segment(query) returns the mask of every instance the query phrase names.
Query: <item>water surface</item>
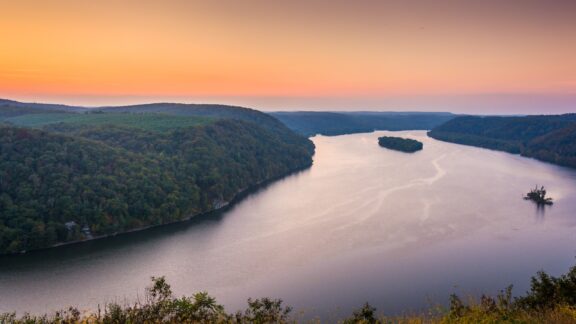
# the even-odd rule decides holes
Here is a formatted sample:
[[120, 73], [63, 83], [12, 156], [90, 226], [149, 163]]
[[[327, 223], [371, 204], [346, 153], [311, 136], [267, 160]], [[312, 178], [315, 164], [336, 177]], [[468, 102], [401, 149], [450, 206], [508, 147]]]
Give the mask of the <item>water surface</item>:
[[[317, 150], [312, 168], [277, 181], [247, 197], [227, 210], [186, 222], [102, 240], [21, 255], [0, 258], [0, 311], [21, 311], [44, 312], [70, 305], [90, 310], [107, 301], [129, 302], [141, 295], [151, 276], [165, 275], [177, 295], [188, 295], [205, 289], [231, 312], [244, 307], [246, 298], [266, 296], [282, 298], [296, 309], [335, 318], [368, 301], [387, 313], [421, 309], [432, 303], [444, 303], [450, 293], [469, 294], [494, 293], [512, 283], [517, 294], [529, 289], [529, 277], [542, 268], [555, 276], [565, 272], [576, 262], [576, 171], [505, 153], [441, 142], [426, 137], [425, 131], [406, 132], [381, 132], [330, 137], [313, 137]], [[425, 150], [413, 154], [391, 151], [377, 146], [377, 136], [398, 135], [423, 141]], [[521, 196], [537, 183], [545, 185], [556, 203], [542, 210]]]

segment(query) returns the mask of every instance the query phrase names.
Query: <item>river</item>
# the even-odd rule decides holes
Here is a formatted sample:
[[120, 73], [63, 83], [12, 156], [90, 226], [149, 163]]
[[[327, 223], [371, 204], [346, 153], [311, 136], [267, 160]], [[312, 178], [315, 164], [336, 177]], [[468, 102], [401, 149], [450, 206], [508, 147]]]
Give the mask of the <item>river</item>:
[[[243, 308], [248, 297], [278, 297], [308, 316], [316, 314], [326, 319], [338, 318], [367, 301], [376, 306], [381, 313], [396, 314], [446, 302], [450, 293], [476, 296], [482, 293], [494, 294], [512, 283], [516, 294], [524, 293], [529, 287], [529, 278], [540, 269], [556, 275], [566, 272], [576, 261], [576, 171], [510, 154], [437, 141], [427, 137], [424, 131], [380, 132], [329, 137], [317, 136], [313, 138], [316, 148], [313, 167], [279, 180], [249, 195], [226, 210], [184, 222], [120, 236], [20, 255], [0, 257], [0, 311], [45, 312], [72, 305], [92, 311], [107, 301], [130, 302], [142, 296], [151, 276], [165, 275], [177, 296], [206, 290], [231, 312]], [[424, 150], [410, 155], [378, 147], [377, 137], [389, 134], [416, 139], [424, 143]], [[541, 210], [521, 196], [537, 184], [545, 185], [556, 203]]]

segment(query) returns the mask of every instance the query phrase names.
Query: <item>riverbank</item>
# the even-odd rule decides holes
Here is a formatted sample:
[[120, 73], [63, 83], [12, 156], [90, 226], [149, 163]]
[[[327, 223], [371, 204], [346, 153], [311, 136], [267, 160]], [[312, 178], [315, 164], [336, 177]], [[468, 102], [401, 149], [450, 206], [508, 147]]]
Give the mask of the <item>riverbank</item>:
[[66, 242], [58, 243], [48, 247], [23, 251], [12, 253], [0, 253], [0, 256], [13, 256], [27, 253], [52, 249], [67, 246], [85, 243], [133, 233], [141, 232], [150, 229], [187, 222], [195, 218], [209, 215], [215, 212], [222, 212], [239, 202], [244, 198], [259, 191], [264, 187], [276, 181], [309, 169], [311, 165], [307, 166], [307, 167], [294, 169], [283, 175], [259, 182], [252, 186], [244, 189], [238, 190], [230, 200], [226, 201], [219, 201], [214, 204], [214, 208], [203, 212], [190, 215], [182, 219], [161, 224], [145, 226], [124, 231], [104, 235], [92, 236], [88, 238]]
[[576, 168], [576, 161], [574, 157], [576, 148], [573, 144], [576, 139], [576, 114], [566, 114], [562, 115], [550, 115], [515, 117], [490, 117], [468, 116], [458, 117], [434, 128], [427, 135], [438, 140], [460, 144], [473, 146], [512, 153], [567, 167]]

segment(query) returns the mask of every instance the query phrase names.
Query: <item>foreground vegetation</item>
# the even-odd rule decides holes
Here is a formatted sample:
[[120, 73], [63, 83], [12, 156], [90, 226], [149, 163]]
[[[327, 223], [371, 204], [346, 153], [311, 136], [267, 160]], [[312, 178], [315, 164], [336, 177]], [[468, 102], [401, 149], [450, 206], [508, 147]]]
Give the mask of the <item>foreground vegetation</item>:
[[[10, 106], [5, 109], [5, 126], [0, 125], [0, 254], [21, 252], [183, 220], [193, 215], [219, 208], [231, 201], [239, 192], [311, 165], [314, 146], [309, 140], [294, 133], [268, 115], [247, 109], [226, 107], [210, 111], [210, 116], [192, 114], [198, 106], [191, 110], [181, 107], [187, 114], [177, 116], [164, 114], [99, 112], [95, 113], [49, 112]], [[36, 128], [17, 127], [11, 121], [17, 121]], [[224, 111], [224, 117], [217, 117], [220, 110]], [[226, 116], [242, 116], [237, 119]], [[0, 105], [0, 116], [4, 108]]]
[[[0, 323], [163, 323], [282, 323], [299, 322], [298, 318], [292, 315], [292, 308], [283, 305], [282, 300], [266, 298], [253, 300], [249, 299], [245, 310], [230, 314], [212, 297], [205, 292], [196, 293], [191, 297], [177, 298], [173, 296], [170, 286], [163, 277], [153, 278], [151, 287], [147, 288], [144, 300], [131, 305], [109, 304], [95, 312], [84, 314], [74, 307], [53, 314], [36, 316], [26, 314], [18, 317], [15, 313], [0, 314]], [[540, 271], [531, 281], [531, 289], [524, 296], [513, 298], [511, 286], [500, 292], [496, 297], [483, 296], [477, 301], [463, 302], [457, 295], [451, 295], [448, 309], [440, 307], [425, 314], [408, 316], [388, 317], [378, 314], [375, 308], [366, 303], [347, 318], [342, 318], [341, 323], [516, 323], [576, 323], [576, 266], [570, 269], [568, 273], [557, 278]]]
[[378, 138], [378, 142], [380, 146], [390, 149], [410, 153], [415, 152], [423, 149], [423, 144], [416, 140], [397, 137], [392, 137], [384, 136]]
[[475, 146], [514, 153], [552, 163], [576, 168], [576, 114], [567, 114], [563, 115], [512, 117], [477, 117], [469, 116], [456, 118], [431, 130], [428, 135], [436, 139], [455, 143]]

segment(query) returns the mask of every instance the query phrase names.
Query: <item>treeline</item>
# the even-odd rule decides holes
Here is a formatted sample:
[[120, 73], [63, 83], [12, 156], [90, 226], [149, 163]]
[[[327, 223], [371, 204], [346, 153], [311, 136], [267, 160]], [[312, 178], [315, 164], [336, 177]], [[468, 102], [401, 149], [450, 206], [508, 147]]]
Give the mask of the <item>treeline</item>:
[[[189, 297], [174, 298], [170, 286], [163, 277], [157, 278], [152, 277], [152, 285], [146, 289], [144, 300], [131, 305], [112, 303], [94, 313], [82, 313], [76, 308], [72, 307], [54, 314], [35, 316], [26, 314], [19, 317], [15, 313], [0, 314], [0, 323], [15, 324], [28, 323], [252, 323], [264, 324], [271, 323], [296, 323], [299, 319], [293, 315], [292, 308], [284, 305], [282, 300], [266, 298], [248, 300], [246, 308], [235, 313], [227, 313], [224, 307], [204, 291]], [[572, 267], [568, 273], [556, 278], [540, 271], [531, 281], [531, 288], [524, 296], [513, 298], [511, 286], [501, 292], [495, 297], [483, 295], [479, 301], [465, 303], [456, 295], [451, 295], [448, 309], [441, 306], [424, 314], [393, 317], [379, 315], [376, 308], [367, 303], [347, 317], [337, 322], [348, 324], [357, 323], [377, 324], [390, 323], [576, 323], [576, 267]], [[314, 314], [304, 314], [311, 319]]]
[[544, 161], [571, 167], [576, 167], [576, 114], [564, 114], [566, 115], [544, 116], [509, 117], [477, 117], [469, 116], [456, 118], [431, 130], [428, 135], [436, 139], [455, 143], [475, 146], [504, 151], [538, 159]]
[[0, 126], [0, 253], [11, 253], [47, 247], [57, 244], [172, 222], [222, 206], [239, 192], [263, 182], [311, 165], [314, 148], [310, 141], [293, 133], [282, 127], [276, 130], [240, 120], [221, 119], [193, 127], [181, 127], [160, 132], [146, 128], [64, 123], [55, 123], [42, 130]]
[[390, 149], [410, 153], [415, 152], [423, 149], [423, 144], [416, 140], [397, 137], [392, 137], [384, 136], [378, 138], [378, 142], [380, 146]]
[[275, 112], [270, 114], [281, 121], [292, 130], [306, 136], [313, 136], [317, 134], [330, 136], [356, 133], [371, 132], [378, 130], [388, 130], [392, 131], [409, 130], [429, 130], [455, 117], [455, 115], [448, 113], [384, 112]]

